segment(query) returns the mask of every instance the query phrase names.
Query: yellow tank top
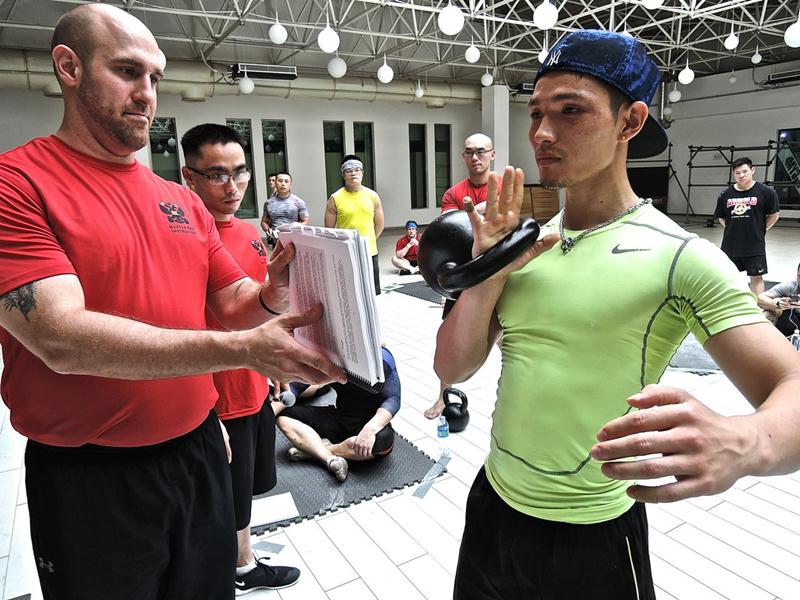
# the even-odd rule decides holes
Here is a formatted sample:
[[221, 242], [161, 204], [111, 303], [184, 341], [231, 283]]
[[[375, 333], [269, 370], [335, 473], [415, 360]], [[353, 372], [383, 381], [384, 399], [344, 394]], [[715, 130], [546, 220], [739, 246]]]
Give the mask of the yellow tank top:
[[374, 224], [374, 217], [377, 194], [372, 190], [363, 186], [359, 192], [350, 192], [344, 186], [332, 194], [336, 207], [337, 214], [336, 227], [342, 229], [355, 229], [368, 240], [371, 255], [374, 256], [378, 254]]

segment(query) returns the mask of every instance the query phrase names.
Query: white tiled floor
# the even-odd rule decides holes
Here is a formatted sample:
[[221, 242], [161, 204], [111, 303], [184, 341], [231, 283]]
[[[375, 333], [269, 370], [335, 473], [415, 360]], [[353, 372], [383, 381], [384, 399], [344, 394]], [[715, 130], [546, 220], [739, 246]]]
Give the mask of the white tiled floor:
[[[438, 479], [423, 499], [412, 496], [414, 488], [399, 491], [263, 536], [284, 547], [273, 561], [300, 567], [304, 573], [297, 585], [279, 592], [256, 592], [247, 597], [292, 600], [444, 600], [450, 598], [467, 492], [487, 450], [496, 383], [500, 367], [498, 353], [494, 350], [485, 367], [461, 387], [469, 395], [471, 423], [465, 432], [450, 437], [452, 458], [446, 475]], [[653, 570], [660, 600], [742, 599], [793, 600], [800, 598], [800, 474], [762, 479], [747, 478], [720, 496], [649, 507]], [[381, 241], [384, 293], [378, 298], [385, 341], [397, 357], [403, 386], [403, 407], [393, 423], [399, 432], [429, 454], [436, 454], [435, 426], [421, 415], [433, 400], [439, 385], [431, 369], [436, 330], [442, 313], [439, 306], [389, 290], [414, 278], [396, 276], [387, 263], [398, 231], [387, 233]], [[24, 597], [40, 598], [30, 544], [22, 462], [24, 440], [11, 429], [6, 408], [0, 409], [0, 600]], [[749, 411], [748, 405], [721, 373], [701, 376], [669, 369], [664, 381], [689, 390], [714, 409], [729, 415]], [[799, 228], [780, 227], [770, 232], [768, 246], [772, 281], [792, 278], [800, 255]], [[718, 242], [721, 230], [694, 225], [692, 231]]]

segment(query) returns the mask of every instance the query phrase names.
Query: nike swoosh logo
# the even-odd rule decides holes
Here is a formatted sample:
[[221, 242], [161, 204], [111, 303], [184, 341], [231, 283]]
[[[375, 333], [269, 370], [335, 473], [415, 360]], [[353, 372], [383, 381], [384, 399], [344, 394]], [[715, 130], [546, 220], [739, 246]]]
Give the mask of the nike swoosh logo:
[[618, 243], [611, 251], [612, 254], [619, 254], [631, 252], [637, 252], [650, 251], [650, 248], [620, 248]]

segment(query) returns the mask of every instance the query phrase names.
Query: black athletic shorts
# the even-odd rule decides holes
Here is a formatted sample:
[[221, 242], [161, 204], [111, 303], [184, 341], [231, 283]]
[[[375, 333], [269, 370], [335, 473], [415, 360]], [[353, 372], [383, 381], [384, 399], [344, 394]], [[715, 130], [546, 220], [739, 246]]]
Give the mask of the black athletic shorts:
[[620, 517], [604, 523], [579, 525], [537, 519], [514, 510], [495, 493], [481, 468], [469, 494], [467, 503], [465, 529], [462, 539], [455, 579], [453, 600], [656, 600], [650, 568], [647, 519], [644, 504], [638, 503]]
[[[353, 436], [357, 435], [370, 418], [355, 418], [343, 416], [335, 406], [319, 406], [295, 405], [282, 411], [278, 417], [286, 417], [295, 419], [310, 426], [323, 438], [327, 438], [333, 443], [339, 443]], [[387, 455], [393, 447], [394, 439], [394, 433], [391, 423], [387, 425], [377, 432], [372, 451], [372, 456]]]
[[734, 257], [730, 258], [740, 272], [745, 271], [748, 276], [762, 276], [767, 274], [767, 260], [765, 255], [755, 255], [757, 256]]
[[275, 442], [275, 418], [270, 402], [266, 401], [259, 412], [252, 415], [223, 421], [229, 435], [232, 454], [231, 472], [236, 530], [241, 531], [250, 525], [252, 499], [254, 495], [263, 494], [271, 490], [276, 485]]
[[204, 423], [190, 433], [157, 445], [137, 448], [114, 448], [89, 445], [76, 448], [60, 448], [29, 441], [25, 453], [27, 495], [34, 555], [45, 600], [185, 600], [191, 598], [230, 600], [234, 598], [234, 578], [237, 550], [229, 470], [219, 421], [212, 411]]

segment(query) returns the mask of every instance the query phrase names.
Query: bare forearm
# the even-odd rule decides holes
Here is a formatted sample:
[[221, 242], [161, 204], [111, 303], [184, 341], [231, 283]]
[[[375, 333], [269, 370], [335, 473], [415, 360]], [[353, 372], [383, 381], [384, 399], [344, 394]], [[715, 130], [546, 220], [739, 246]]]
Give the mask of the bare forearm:
[[464, 381], [482, 366], [500, 332], [499, 324], [494, 316], [494, 308], [504, 286], [504, 281], [488, 280], [482, 284], [463, 292], [458, 301], [440, 327], [437, 336], [437, 343], [434, 361], [434, 370], [441, 380], [454, 383]]
[[800, 469], [800, 436], [796, 435], [800, 427], [800, 405], [797, 401], [800, 396], [800, 373], [786, 380], [777, 386], [767, 399], [752, 416], [740, 417], [757, 430], [757, 442], [754, 463], [750, 471], [754, 475], [780, 475], [790, 473]]
[[766, 220], [766, 229], [768, 230], [772, 228], [775, 223], [779, 220], [779, 213], [775, 213], [767, 215]]
[[253, 328], [278, 315], [266, 311], [259, 300], [259, 293], [265, 305], [277, 314], [288, 311], [288, 290], [274, 285], [269, 281], [265, 284], [261, 284], [251, 279], [243, 279], [222, 298], [212, 296], [208, 298], [208, 306], [222, 325], [231, 330], [240, 330]]
[[718, 221], [724, 229], [726, 226], [726, 220], [722, 218], [718, 218]]
[[383, 408], [379, 408], [374, 416], [366, 423], [362, 429], [367, 429], [376, 433], [385, 427], [392, 419], [392, 414]]
[[246, 366], [245, 333], [165, 329], [111, 315], [83, 310], [77, 311], [64, 320], [42, 328], [36, 336], [43, 342], [32, 344], [32, 349], [52, 370], [67, 374], [81, 374], [123, 379], [143, 380], [185, 376]]

